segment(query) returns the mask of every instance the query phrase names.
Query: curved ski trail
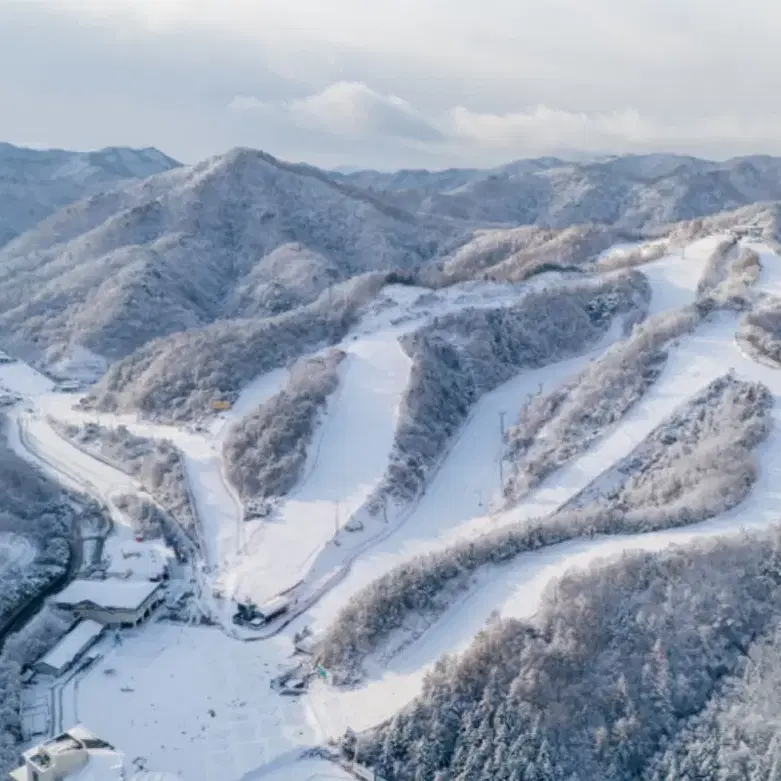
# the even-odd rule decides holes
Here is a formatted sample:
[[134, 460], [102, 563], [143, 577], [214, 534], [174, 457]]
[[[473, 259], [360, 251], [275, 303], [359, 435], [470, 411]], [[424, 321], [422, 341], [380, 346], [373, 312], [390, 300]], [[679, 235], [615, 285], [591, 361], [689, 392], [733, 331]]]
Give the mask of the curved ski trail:
[[273, 519], [258, 524], [248, 540], [242, 554], [226, 573], [225, 584], [228, 593], [261, 601], [289, 589], [305, 576], [315, 557], [332, 539], [353, 512], [360, 507], [385, 474], [392, 447], [402, 397], [408, 381], [410, 362], [394, 333], [374, 333], [346, 344], [347, 356], [339, 367], [340, 386], [330, 399], [310, 450], [302, 481], [286, 499]]
[[[738, 317], [731, 313], [720, 313], [690, 336], [671, 354], [667, 367], [652, 390], [619, 424], [615, 430], [579, 459], [555, 473], [535, 495], [501, 517], [502, 523], [533, 517], [551, 509], [628, 454], [652, 430], [702, 388], [731, 369], [742, 379], [764, 382], [774, 397], [774, 426], [768, 439], [757, 449], [759, 476], [750, 494], [740, 505], [714, 518], [690, 526], [642, 534], [606, 536], [571, 541], [520, 555], [508, 564], [497, 567], [488, 566], [477, 573], [473, 587], [415, 641], [388, 662], [367, 685], [347, 692], [316, 686], [310, 698], [310, 707], [326, 718], [336, 735], [347, 726], [361, 730], [390, 717], [419, 693], [425, 674], [443, 654], [464, 650], [496, 610], [504, 617], [529, 618], [537, 612], [541, 595], [549, 583], [573, 567], [583, 568], [598, 560], [613, 557], [627, 551], [659, 551], [673, 544], [685, 544], [703, 539], [769, 528], [778, 522], [778, 508], [781, 504], [781, 371], [755, 362], [741, 352], [734, 338]], [[774, 266], [771, 275], [781, 281], [781, 258], [768, 255], [763, 261]], [[373, 562], [373, 572], [379, 572], [378, 562]]]

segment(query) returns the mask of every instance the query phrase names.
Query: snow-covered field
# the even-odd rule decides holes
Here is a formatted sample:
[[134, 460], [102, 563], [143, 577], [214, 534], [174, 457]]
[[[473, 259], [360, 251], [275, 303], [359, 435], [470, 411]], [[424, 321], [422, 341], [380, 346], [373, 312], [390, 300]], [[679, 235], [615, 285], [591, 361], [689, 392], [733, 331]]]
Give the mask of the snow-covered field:
[[292, 644], [284, 637], [261, 643], [238, 643], [217, 629], [157, 622], [125, 635], [120, 646], [107, 637], [98, 648], [104, 657], [87, 675], [72, 680], [63, 690], [62, 697], [65, 723], [76, 719], [99, 730], [102, 737], [122, 748], [129, 757], [144, 756], [155, 770], [179, 773], [185, 781], [220, 779], [238, 781], [280, 755], [318, 743], [320, 737], [307, 719], [307, 711], [296, 698], [280, 696], [270, 690], [270, 680], [283, 669]]
[[[102, 640], [100, 663], [62, 686], [63, 718], [90, 724], [132, 756], [145, 756], [151, 768], [180, 773], [185, 781], [219, 778], [225, 781], [338, 779], [350, 777], [331, 764], [314, 760], [296, 761], [302, 749], [342, 733], [347, 726], [362, 728], [386, 719], [418, 693], [424, 675], [442, 654], [465, 648], [494, 611], [519, 618], [535, 614], [543, 588], [562, 571], [631, 549], [657, 550], [667, 545], [776, 523], [781, 505], [781, 426], [777, 425], [760, 450], [760, 476], [748, 500], [727, 514], [692, 527], [659, 533], [578, 540], [520, 556], [508, 565], [482, 571], [473, 588], [417, 640], [400, 651], [359, 688], [344, 692], [317, 682], [304, 697], [283, 697], [270, 689], [271, 679], [291, 664], [292, 632], [307, 624], [322, 629], [361, 587], [400, 562], [498, 526], [546, 513], [566, 502], [626, 455], [665, 418], [715, 378], [733, 369], [739, 378], [762, 381], [775, 397], [774, 419], [781, 424], [781, 372], [750, 360], [735, 343], [736, 314], [719, 313], [674, 346], [661, 376], [637, 405], [585, 453], [551, 475], [521, 504], [508, 511], [497, 510], [502, 412], [510, 425], [528, 394], [562, 385], [620, 336], [614, 330], [593, 353], [519, 375], [478, 402], [419, 502], [393, 528], [338, 533], [339, 546], [331, 538], [383, 477], [390, 453], [399, 405], [409, 375], [409, 360], [398, 344], [398, 334], [431, 315], [467, 305], [500, 305], [518, 297], [518, 287], [475, 284], [421, 298], [421, 290], [396, 286], [387, 292], [387, 305], [374, 310], [340, 345], [349, 353], [340, 367], [340, 388], [327, 403], [300, 482], [270, 521], [243, 523], [241, 503], [223, 475], [220, 447], [230, 423], [251, 412], [285, 384], [286, 370], [266, 374], [246, 389], [231, 411], [200, 433], [107, 415], [96, 418], [112, 426], [124, 421], [136, 433], [172, 439], [184, 451], [192, 489], [207, 541], [208, 557], [227, 593], [262, 600], [304, 580], [327, 584], [320, 599], [282, 633], [256, 642], [240, 642], [221, 627], [199, 627], [158, 621], [124, 635], [122, 644]], [[28, 437], [45, 458], [45, 468], [66, 482], [109, 498], [113, 492], [135, 490], [132, 479], [89, 457], [55, 435], [42, 413], [73, 420], [86, 416], [70, 409], [73, 399], [49, 392], [51, 386], [16, 370], [15, 383], [39, 413], [16, 412]], [[691, 304], [704, 264], [721, 237], [715, 235], [643, 267], [653, 286], [652, 313]], [[764, 264], [757, 291], [781, 295], [781, 260], [763, 245], [755, 245]], [[22, 438], [11, 442], [25, 457], [32, 458]], [[534, 285], [550, 284], [561, 277], [545, 274]], [[117, 519], [116, 539], [121, 540], [122, 519]]]

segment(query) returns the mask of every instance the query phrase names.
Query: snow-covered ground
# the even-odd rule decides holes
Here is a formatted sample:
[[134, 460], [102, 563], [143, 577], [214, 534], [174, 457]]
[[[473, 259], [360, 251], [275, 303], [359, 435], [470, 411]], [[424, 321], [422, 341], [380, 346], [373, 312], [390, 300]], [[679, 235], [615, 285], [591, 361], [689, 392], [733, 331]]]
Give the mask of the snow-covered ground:
[[684, 248], [673, 248], [661, 259], [641, 266], [640, 270], [647, 276], [652, 287], [653, 293], [649, 314], [677, 309], [692, 303], [698, 283], [709, 258], [720, 242], [727, 238], [726, 234], [717, 234], [696, 241]]
[[0, 577], [4, 570], [11, 566], [16, 566], [23, 568], [32, 562], [35, 557], [36, 553], [35, 547], [27, 537], [9, 532], [0, 532]]
[[302, 748], [317, 744], [321, 738], [298, 699], [279, 695], [269, 689], [271, 680], [288, 666], [287, 659], [292, 649], [289, 639], [276, 638], [263, 643], [238, 643], [216, 629], [157, 622], [125, 634], [120, 646], [109, 636], [96, 649], [103, 657], [87, 674], [73, 678], [62, 690], [63, 722], [78, 721], [91, 726], [130, 757], [145, 757], [150, 768], [180, 774], [185, 781], [239, 781], [281, 755], [294, 754]]
[[[365, 584], [402, 560], [501, 525], [546, 513], [568, 500], [629, 452], [666, 417], [709, 382], [733, 368], [739, 377], [763, 381], [775, 396], [775, 422], [781, 420], [781, 373], [744, 357], [734, 339], [738, 318], [730, 313], [717, 316], [673, 348], [663, 373], [643, 399], [586, 453], [552, 475], [520, 505], [507, 512], [492, 511], [491, 502], [499, 488], [500, 412], [506, 412], [508, 426], [529, 393], [561, 385], [618, 336], [613, 332], [593, 354], [521, 374], [479, 401], [421, 500], [391, 535], [372, 537], [376, 530], [340, 535], [341, 547], [329, 544], [338, 522], [343, 524], [382, 477], [390, 450], [398, 407], [409, 373], [409, 361], [397, 343], [398, 335], [432, 315], [469, 305], [501, 305], [518, 298], [518, 287], [474, 284], [435, 294], [397, 285], [387, 291], [388, 304], [372, 312], [341, 344], [349, 355], [340, 368], [341, 387], [328, 402], [301, 481], [269, 523], [243, 524], [240, 504], [221, 470], [220, 447], [230, 423], [247, 414], [282, 387], [288, 374], [283, 370], [265, 375], [247, 388], [231, 411], [200, 433], [113, 416], [97, 416], [109, 426], [123, 421], [140, 435], [170, 437], [185, 453], [195, 500], [206, 530], [210, 563], [221, 565], [225, 587], [258, 599], [275, 594], [304, 576], [321, 583], [342, 566], [344, 577], [290, 628], [261, 642], [240, 643], [219, 629], [156, 622], [125, 634], [121, 646], [108, 637], [98, 647], [104, 658], [91, 670], [62, 684], [62, 718], [89, 724], [131, 756], [147, 757], [149, 767], [180, 773], [185, 781], [218, 778], [228, 781], [309, 781], [350, 777], [326, 761], [297, 761], [301, 749], [341, 733], [347, 725], [360, 729], [386, 719], [418, 693], [424, 674], [442, 654], [465, 648], [495, 609], [505, 616], [526, 617], [536, 612], [542, 590], [562, 571], [631, 549], [657, 550], [669, 544], [774, 524], [781, 501], [781, 426], [761, 447], [759, 480], [748, 500], [730, 513], [690, 528], [650, 534], [578, 540], [518, 557], [511, 564], [481, 571], [472, 590], [415, 642], [403, 649], [363, 686], [347, 693], [317, 683], [304, 698], [283, 697], [270, 689], [270, 680], [290, 664], [292, 630], [308, 623], [321, 628]], [[46, 455], [46, 468], [65, 482], [88, 483], [104, 497], [129, 488], [133, 481], [63, 442], [40, 415], [26, 416], [28, 433]], [[703, 266], [720, 237], [710, 237], [640, 268], [649, 275], [653, 290], [652, 313], [692, 303]], [[15, 370], [15, 383], [42, 410], [70, 420], [84, 414], [69, 410], [70, 401], [33, 376]], [[757, 290], [781, 295], [781, 259], [759, 245], [764, 268]], [[535, 285], [550, 284], [561, 277], [546, 274]]]
[[54, 383], [42, 374], [27, 364], [19, 361], [11, 363], [0, 364], [0, 385], [29, 399], [33, 399], [52, 391], [54, 387]]

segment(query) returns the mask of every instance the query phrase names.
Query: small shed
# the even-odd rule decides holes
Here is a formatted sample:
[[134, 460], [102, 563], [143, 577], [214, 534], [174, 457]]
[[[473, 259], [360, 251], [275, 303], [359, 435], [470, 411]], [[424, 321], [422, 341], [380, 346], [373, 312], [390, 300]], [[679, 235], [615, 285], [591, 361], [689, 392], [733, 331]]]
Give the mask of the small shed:
[[80, 659], [87, 650], [97, 641], [104, 629], [103, 625], [93, 620], [85, 620], [80, 622], [63, 637], [51, 650], [34, 664], [34, 669], [38, 672], [57, 677], [61, 675]]

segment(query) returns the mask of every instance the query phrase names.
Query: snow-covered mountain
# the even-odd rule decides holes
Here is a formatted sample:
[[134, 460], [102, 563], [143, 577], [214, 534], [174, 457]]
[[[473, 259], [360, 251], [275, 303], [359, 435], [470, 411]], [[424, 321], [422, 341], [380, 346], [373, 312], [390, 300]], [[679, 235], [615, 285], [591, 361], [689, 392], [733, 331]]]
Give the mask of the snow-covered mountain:
[[155, 148], [136, 149], [115, 147], [84, 153], [61, 150], [38, 150], [23, 148], [0, 142], [0, 246], [64, 206], [99, 191], [114, 187], [122, 182], [144, 178], [176, 167], [180, 164]]
[[[95, 568], [131, 581], [148, 578], [176, 553], [159, 619], [99, 641], [93, 664], [23, 684], [20, 673], [68, 631], [60, 611], [44, 610], [0, 650], [0, 724], [0, 772], [15, 759], [28, 722], [50, 701], [52, 732], [74, 719], [97, 725], [111, 743], [185, 780], [349, 778], [322, 759], [336, 738], [358, 774], [395, 781], [672, 779], [695, 767], [698, 781], [774, 778], [781, 763], [778, 733], [781, 549], [776, 526], [781, 475], [781, 202], [773, 199], [774, 159], [756, 158], [722, 164], [668, 156], [601, 159], [585, 164], [525, 160], [493, 172], [406, 172], [386, 188], [237, 149], [192, 167], [180, 167], [73, 201], [0, 249], [0, 347], [62, 365], [110, 360], [106, 374], [85, 394], [53, 393], [54, 383], [23, 362], [0, 356], [0, 394], [7, 409], [6, 489], [0, 507], [0, 616], [43, 594], [55, 561]], [[551, 228], [518, 193], [525, 186], [563, 226]], [[287, 611], [264, 622], [252, 609], [270, 604]], [[421, 191], [406, 209], [396, 195]], [[60, 497], [51, 480], [78, 491]], [[43, 464], [48, 481], [30, 479]]]
[[108, 358], [122, 357], [153, 338], [209, 324], [219, 319], [268, 316], [310, 303], [329, 285], [371, 271], [414, 270], [439, 252], [442, 242], [455, 232], [439, 218], [418, 218], [350, 185], [338, 184], [316, 169], [284, 164], [260, 152], [237, 150], [192, 167], [180, 167], [71, 204], [0, 249], [0, 327], [11, 333], [11, 346], [18, 351], [62, 349], [78, 344]]
[[[538, 781], [679, 777], [678, 767], [705, 767], [704, 781], [729, 778], [708, 768], [764, 768], [779, 753], [757, 711], [777, 719], [779, 595], [778, 485], [781, 478], [781, 258], [776, 241], [778, 206], [752, 206], [670, 227], [648, 240], [610, 242], [613, 228], [589, 226], [557, 231], [530, 226], [484, 231], [451, 253], [436, 285], [405, 271], [368, 270], [275, 317], [227, 318], [149, 342], [114, 365], [86, 399], [59, 392], [22, 362], [0, 363], [0, 381], [11, 398], [5, 434], [14, 453], [80, 493], [111, 514], [111, 525], [77, 517], [84, 540], [108, 535], [96, 552], [111, 573], [142, 580], [146, 561], [174, 550], [190, 563], [172, 567], [160, 618], [99, 642], [95, 663], [57, 679], [45, 676], [23, 685], [18, 672], [63, 636], [62, 617], [45, 612], [0, 651], [0, 694], [5, 702], [55, 702], [54, 729], [75, 718], [98, 725], [108, 741], [187, 781], [208, 775], [231, 781], [254, 777], [288, 781], [348, 776], [322, 760], [326, 738], [342, 739], [344, 753], [389, 780], [515, 778], [503, 769], [533, 768]], [[48, 563], [43, 540], [17, 521], [0, 537], [0, 576], [36, 588], [32, 567]], [[1, 766], [15, 758], [25, 710], [0, 708]], [[37, 523], [48, 522], [17, 467], [8, 496]], [[288, 610], [264, 623], [241, 617], [283, 594]], [[194, 172], [173, 172], [143, 185], [168, 194], [173, 180], [186, 192]], [[538, 251], [545, 265], [529, 278], [515, 277]], [[175, 197], [164, 194], [159, 210], [170, 220]], [[277, 164], [263, 161], [259, 169], [278, 181]], [[26, 594], [7, 588], [8, 611]], [[557, 256], [569, 258], [573, 268], [554, 267]], [[754, 675], [773, 688], [764, 698]]]
[[720, 162], [675, 155], [652, 154], [620, 156], [579, 163], [566, 162], [556, 158], [517, 161], [494, 169], [454, 169], [443, 171], [405, 171], [389, 174], [368, 171], [352, 173], [341, 178], [372, 190], [411, 210], [480, 223], [529, 224], [559, 228], [587, 222], [598, 222], [633, 230], [702, 216], [756, 202], [781, 199], [781, 159], [768, 156], [742, 157]]
[[[403, 171], [396, 174], [330, 174], [305, 164], [288, 164], [258, 150], [238, 149], [192, 166], [176, 166], [158, 153], [108, 149], [95, 155], [103, 167], [71, 162], [69, 183], [79, 178], [89, 192], [100, 170], [123, 178], [167, 165], [171, 169], [104, 190], [65, 206], [0, 248], [0, 324], [8, 350], [56, 366], [73, 364], [73, 354], [89, 355], [92, 365], [129, 358], [114, 371], [108, 384], [127, 401], [134, 398], [150, 411], [158, 383], [202, 394], [237, 391], [244, 373], [228, 368], [231, 340], [302, 328], [319, 318], [311, 333], [334, 339], [346, 326], [332, 316], [358, 318], [368, 288], [376, 291], [391, 274], [436, 288], [477, 278], [518, 282], [545, 271], [574, 272], [616, 243], [670, 230], [669, 223], [781, 196], [781, 159], [747, 158], [720, 164], [684, 157], [657, 155], [612, 158], [576, 164], [550, 158], [515, 162], [493, 170]], [[204, 373], [179, 385], [172, 373], [170, 350], [201, 350], [205, 343], [220, 351], [203, 351], [223, 379], [210, 385]], [[755, 219], [761, 211], [770, 237], [776, 236], [776, 207], [769, 204], [748, 207]], [[346, 284], [342, 305], [332, 309], [331, 289], [336, 284]], [[722, 227], [745, 220], [742, 212], [726, 216]], [[284, 361], [298, 354], [285, 348], [274, 359]], [[193, 369], [185, 362], [176, 370], [190, 377]], [[145, 392], [134, 392], [141, 371]], [[686, 228], [691, 239], [703, 227]]]

